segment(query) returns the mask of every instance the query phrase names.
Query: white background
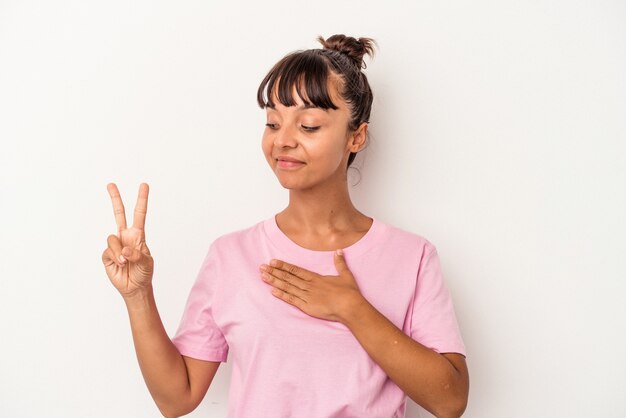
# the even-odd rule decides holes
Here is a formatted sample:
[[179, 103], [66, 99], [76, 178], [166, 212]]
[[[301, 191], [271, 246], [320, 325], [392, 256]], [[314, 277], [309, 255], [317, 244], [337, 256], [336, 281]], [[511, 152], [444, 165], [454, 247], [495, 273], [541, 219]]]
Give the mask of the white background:
[[[256, 104], [256, 88], [269, 67], [289, 51], [317, 47], [315, 36], [339, 33], [376, 38], [381, 49], [366, 70], [375, 93], [370, 146], [359, 157], [351, 191], [356, 206], [364, 213], [426, 237], [437, 246], [468, 350], [472, 386], [466, 417], [625, 417], [626, 331], [624, 240], [626, 233], [626, 5], [621, 1], [422, 1], [388, 6], [379, 1], [281, 2], [0, 1], [0, 417], [159, 417], [137, 366], [125, 306], [105, 275], [101, 259], [108, 235], [117, 231], [106, 184], [115, 181], [122, 194], [130, 223], [140, 181], [151, 185], [146, 237], [155, 258], [155, 291], [163, 322], [170, 335], [176, 330], [189, 290], [210, 243], [221, 234], [249, 226], [276, 213], [286, 206], [288, 195], [266, 165], [259, 146], [266, 115]], [[230, 365], [225, 364], [194, 417], [224, 417], [227, 406]], [[428, 416], [412, 403], [407, 417]]]

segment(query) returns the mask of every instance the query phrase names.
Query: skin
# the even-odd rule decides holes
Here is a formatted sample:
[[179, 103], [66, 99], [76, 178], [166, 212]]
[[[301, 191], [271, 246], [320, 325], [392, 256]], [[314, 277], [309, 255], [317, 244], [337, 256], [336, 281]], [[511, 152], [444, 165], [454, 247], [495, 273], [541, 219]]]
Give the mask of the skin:
[[171, 341], [164, 328], [156, 306], [152, 285], [153, 269], [154, 262], [145, 240], [145, 225], [149, 188], [146, 183], [141, 183], [134, 213], [133, 227], [127, 228], [124, 205], [116, 185], [112, 182], [106, 187], [112, 200], [118, 235], [109, 235], [106, 248], [102, 255], [102, 260], [109, 279], [122, 296], [128, 311], [135, 348], [140, 368], [147, 386], [161, 413], [166, 417], [178, 417], [191, 412], [200, 403], [216, 373], [220, 363], [197, 360], [181, 355]]
[[[275, 217], [279, 228], [297, 244], [313, 250], [338, 251], [333, 259], [339, 276], [323, 276], [275, 258], [259, 266], [260, 278], [269, 285], [272, 293], [282, 303], [287, 303], [311, 316], [321, 319], [340, 322], [347, 326], [370, 356], [411, 399], [438, 417], [460, 417], [466, 408], [469, 386], [469, 378], [465, 357], [456, 353], [437, 353], [410, 338], [373, 307], [363, 296], [340, 250], [359, 240], [369, 229], [372, 219], [359, 212], [352, 203], [348, 191], [346, 166], [349, 154], [363, 149], [368, 125], [363, 123], [355, 132], [348, 131], [349, 107], [337, 94], [336, 84], [331, 80], [331, 98], [340, 108], [336, 110], [302, 109], [304, 102], [294, 93], [297, 103], [296, 107], [285, 107], [278, 103], [275, 109], [267, 109], [268, 126], [263, 137], [263, 149], [266, 159], [283, 187], [289, 189], [289, 206]], [[306, 162], [299, 170], [282, 170], [275, 159], [276, 155], [288, 155]], [[305, 127], [320, 126], [319, 130], [311, 132]]]
[[[279, 228], [293, 241], [306, 248], [323, 251], [345, 248], [359, 240], [371, 227], [372, 219], [359, 212], [351, 202], [347, 184], [347, 162], [350, 152], [358, 152], [364, 147], [368, 125], [364, 123], [355, 131], [348, 130], [349, 108], [337, 93], [337, 78], [329, 79], [332, 101], [340, 107], [335, 110], [307, 109], [294, 92], [297, 106], [286, 107], [277, 102], [275, 109], [266, 109], [268, 125], [263, 134], [262, 147], [266, 160], [282, 186], [289, 190], [289, 205], [275, 217]], [[278, 260], [270, 260], [259, 267], [260, 280], [264, 280], [278, 303], [287, 303], [320, 320], [338, 321], [346, 325], [370, 356], [409, 397], [440, 418], [461, 416], [467, 401], [469, 379], [464, 356], [453, 353], [439, 354], [411, 339], [374, 308], [361, 294], [354, 278], [341, 254], [336, 254], [335, 260], [338, 276], [324, 276]], [[221, 363], [198, 360], [180, 355], [165, 331], [156, 306], [152, 285], [154, 261], [145, 240], [145, 225], [149, 188], [145, 182], [140, 185], [132, 227], [127, 227], [123, 202], [115, 184], [109, 183], [107, 188], [112, 201], [118, 233], [109, 235], [102, 259], [107, 275], [124, 300], [128, 312], [136, 353], [142, 374], [153, 399], [164, 416], [175, 417], [186, 415], [197, 407], [206, 393]], [[296, 170], [282, 169], [276, 160], [277, 155], [287, 155], [305, 163]], [[315, 130], [306, 128], [320, 126]]]
[[[336, 77], [328, 81], [331, 98], [340, 109], [326, 110], [318, 108], [306, 109], [294, 89], [293, 95], [297, 106], [290, 107], [282, 106], [275, 97], [276, 108], [266, 108], [268, 125], [263, 134], [262, 147], [266, 160], [282, 186], [289, 190], [289, 205], [276, 216], [277, 225], [294, 241], [305, 248], [317, 250], [332, 250], [345, 247], [356, 241], [369, 230], [372, 220], [357, 210], [352, 203], [349, 195], [347, 179], [347, 162], [350, 153], [359, 151], [364, 147], [368, 125], [364, 122], [353, 132], [348, 129], [349, 109], [337, 93]], [[306, 164], [297, 170], [286, 170], [279, 167], [275, 158], [280, 155], [287, 155], [302, 161]], [[313, 133], [304, 127], [319, 127]]]

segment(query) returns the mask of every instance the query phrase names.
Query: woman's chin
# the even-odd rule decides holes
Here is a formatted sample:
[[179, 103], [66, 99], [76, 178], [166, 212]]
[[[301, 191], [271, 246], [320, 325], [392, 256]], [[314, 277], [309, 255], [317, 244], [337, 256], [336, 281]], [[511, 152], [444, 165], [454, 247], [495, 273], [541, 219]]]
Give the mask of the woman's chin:
[[280, 177], [277, 177], [279, 182], [283, 188], [290, 190], [301, 190], [306, 189], [311, 187], [309, 186], [308, 186], [299, 181], [293, 181], [289, 179], [285, 179]]
[[283, 188], [291, 190], [297, 190], [301, 188], [301, 187], [296, 184], [295, 184], [292, 182], [285, 181], [281, 181], [279, 180], [280, 183]]

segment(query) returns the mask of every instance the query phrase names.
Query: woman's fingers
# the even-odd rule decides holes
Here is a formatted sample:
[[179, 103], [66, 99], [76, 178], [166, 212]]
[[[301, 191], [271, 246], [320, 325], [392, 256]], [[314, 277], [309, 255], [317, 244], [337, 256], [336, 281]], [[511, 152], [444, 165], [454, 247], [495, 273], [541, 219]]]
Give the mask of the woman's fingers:
[[107, 248], [103, 253], [102, 256], [102, 260], [105, 267], [108, 267], [116, 263], [114, 259], [115, 257], [111, 249]]
[[147, 213], [147, 206], [148, 200], [149, 188], [148, 184], [144, 183], [140, 185], [138, 197], [134, 213], [133, 226], [143, 231], [144, 231], [146, 215]]
[[303, 289], [299, 287], [292, 282], [288, 278], [276, 276], [275, 272], [270, 273], [267, 271], [263, 271], [261, 274], [263, 280], [267, 283], [276, 288], [300, 298], [301, 299], [306, 300], [306, 296], [308, 292], [307, 289]]
[[142, 252], [135, 248], [125, 247], [123, 250], [122, 254], [125, 258], [127, 260], [134, 263], [138, 262], [142, 259], [143, 255]]
[[285, 262], [279, 259], [271, 259], [270, 264], [269, 271], [271, 271], [273, 275], [275, 271], [284, 275], [278, 277], [282, 278], [288, 276], [295, 276], [301, 280], [310, 281], [317, 276], [317, 273], [312, 272], [295, 265]]
[[118, 233], [122, 234], [121, 233], [122, 230], [126, 229], [126, 224], [125, 211], [123, 203], [119, 192], [117, 187], [114, 183], [110, 183], [107, 185], [107, 189], [111, 197], [114, 211], [115, 218], [118, 229]]
[[127, 259], [122, 255], [122, 251], [123, 247], [121, 242], [119, 238], [114, 234], [109, 235], [107, 240], [108, 246], [111, 250], [113, 257], [113, 259], [120, 267], [125, 265]]

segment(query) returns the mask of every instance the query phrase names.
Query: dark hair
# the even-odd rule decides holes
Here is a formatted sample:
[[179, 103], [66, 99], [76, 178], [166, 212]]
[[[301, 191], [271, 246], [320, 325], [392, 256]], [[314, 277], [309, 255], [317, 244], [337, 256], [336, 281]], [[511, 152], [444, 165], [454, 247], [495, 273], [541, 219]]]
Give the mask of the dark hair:
[[[369, 122], [373, 95], [366, 76], [360, 69], [367, 68], [362, 58], [367, 54], [373, 57], [375, 41], [370, 38], [356, 38], [338, 34], [325, 39], [320, 36], [317, 38], [324, 48], [294, 51], [278, 61], [265, 77], [258, 88], [257, 97], [258, 104], [262, 108], [275, 106], [273, 96], [277, 97], [278, 101], [285, 106], [292, 106], [296, 104], [292, 94], [294, 86], [298, 95], [307, 106], [311, 105], [324, 109], [335, 109], [339, 108], [331, 100], [328, 89], [329, 78], [332, 72], [339, 77], [338, 91], [341, 98], [349, 104], [350, 112], [349, 130], [355, 131], [363, 122]], [[348, 168], [357, 154], [351, 153], [348, 160]]]

